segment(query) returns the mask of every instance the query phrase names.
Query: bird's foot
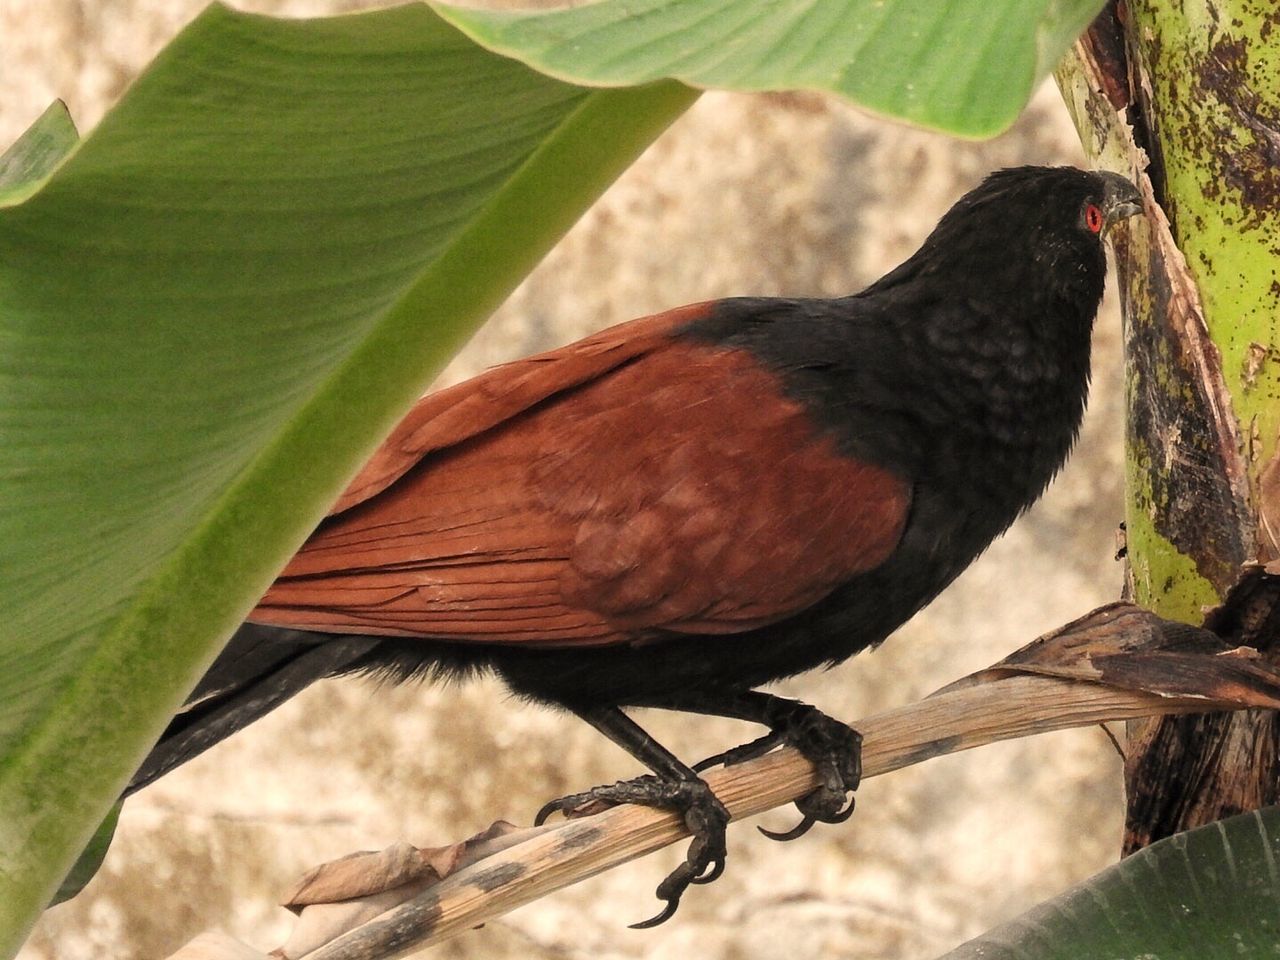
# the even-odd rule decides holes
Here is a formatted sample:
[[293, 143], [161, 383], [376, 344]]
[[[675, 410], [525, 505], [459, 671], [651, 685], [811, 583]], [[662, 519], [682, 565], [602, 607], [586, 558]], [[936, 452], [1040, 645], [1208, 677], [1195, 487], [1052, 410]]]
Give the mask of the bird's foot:
[[701, 779], [669, 780], [649, 775], [553, 800], [544, 806], [535, 817], [535, 825], [541, 825], [553, 812], [560, 811], [567, 816], [581, 815], [595, 805], [609, 806], [628, 803], [672, 809], [680, 813], [693, 838], [685, 860], [658, 885], [656, 895], [667, 903], [658, 914], [647, 920], [630, 925], [634, 929], [645, 929], [659, 925], [673, 916], [688, 885], [710, 883], [723, 874], [726, 854], [726, 830], [729, 819], [728, 811]]
[[861, 734], [806, 703], [779, 700], [780, 708], [768, 720], [772, 732], [756, 740], [699, 762], [693, 768], [699, 772], [720, 764], [729, 766], [759, 757], [784, 744], [794, 747], [813, 763], [819, 775], [820, 787], [795, 802], [803, 819], [789, 831], [777, 832], [757, 827], [765, 836], [778, 841], [792, 840], [804, 834], [816, 823], [842, 823], [852, 815], [854, 808], [853, 794], [861, 779]]

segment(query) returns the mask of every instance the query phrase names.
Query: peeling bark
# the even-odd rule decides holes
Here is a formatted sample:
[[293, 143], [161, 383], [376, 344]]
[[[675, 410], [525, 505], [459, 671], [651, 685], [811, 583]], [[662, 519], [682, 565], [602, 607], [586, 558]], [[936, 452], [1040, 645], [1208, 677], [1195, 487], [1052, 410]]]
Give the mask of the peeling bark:
[[[1231, 398], [1223, 378], [1220, 354], [1205, 324], [1196, 288], [1153, 194], [1147, 207], [1151, 212], [1151, 242], [1130, 244], [1121, 269], [1127, 305], [1125, 338], [1128, 415], [1126, 440], [1131, 468], [1139, 473], [1130, 484], [1130, 510], [1143, 512], [1159, 535], [1183, 555], [1191, 558], [1199, 575], [1225, 597], [1254, 551], [1254, 522], [1245, 467]], [[1167, 592], [1170, 586], [1146, 587], [1146, 592]]]
[[[1252, 710], [1235, 713], [1208, 713], [1196, 716], [1150, 719], [1131, 722], [1125, 769], [1128, 804], [1123, 852], [1127, 854], [1166, 836], [1239, 813], [1280, 802], [1280, 714], [1270, 710]], [[1280, 579], [1259, 566], [1248, 570], [1223, 604], [1206, 617], [1205, 627], [1243, 648], [1258, 650], [1261, 662], [1280, 663]]]
[[[1235, 645], [1255, 649], [1267, 663], [1280, 660], [1280, 360], [1280, 281], [1271, 265], [1280, 249], [1280, 38], [1280, 9], [1248, 0], [1214, 0], [1185, 7], [1166, 0], [1134, 0], [1110, 5], [1057, 76], [1088, 153], [1098, 165], [1136, 176], [1146, 199], [1146, 227], [1128, 232], [1115, 244], [1125, 320], [1128, 421], [1127, 526], [1131, 592], [1139, 603], [1163, 616], [1200, 623]], [[1280, 800], [1280, 722], [1271, 710], [1139, 721], [1130, 725], [1126, 762], [1127, 807], [1126, 854], [1167, 835]]]
[[1259, 559], [1264, 562], [1270, 564], [1280, 560], [1280, 453], [1268, 462], [1259, 475], [1258, 492], [1258, 517]]

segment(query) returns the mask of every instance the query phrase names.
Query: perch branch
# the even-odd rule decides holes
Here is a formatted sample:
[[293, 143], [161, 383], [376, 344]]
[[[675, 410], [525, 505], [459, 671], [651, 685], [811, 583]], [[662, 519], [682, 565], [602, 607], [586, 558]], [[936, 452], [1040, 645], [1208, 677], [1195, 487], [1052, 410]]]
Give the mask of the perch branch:
[[[1045, 637], [997, 665], [950, 686], [920, 702], [890, 710], [855, 723], [864, 736], [864, 775], [877, 776], [935, 757], [999, 741], [1068, 728], [1152, 716], [1280, 703], [1280, 675], [1245, 652], [1235, 651], [1207, 631], [1167, 623], [1133, 606], [1113, 603]], [[688, 835], [681, 818], [652, 808], [623, 806], [528, 833], [526, 839], [480, 860], [357, 928], [302, 956], [297, 960], [388, 960], [435, 944], [550, 893], [681, 840]], [[817, 787], [817, 780], [809, 762], [794, 749], [782, 749], [758, 759], [705, 774], [705, 778], [736, 821], [794, 801]], [[1130, 664], [1140, 662], [1144, 675], [1135, 682]], [[1124, 689], [1111, 683], [1149, 688]]]
[[[992, 667], [958, 681], [922, 701], [874, 715], [854, 724], [863, 734], [864, 776], [877, 776], [935, 757], [999, 741], [1068, 728], [1151, 716], [1254, 707], [1280, 708], [1280, 670], [1252, 649], [1235, 649], [1211, 631], [1166, 621], [1134, 605], [1109, 604], [1037, 640]], [[379, 854], [358, 855], [315, 870], [289, 900], [303, 914], [291, 940], [272, 955], [290, 960], [390, 960], [433, 945], [555, 891], [683, 839], [688, 834], [680, 817], [648, 807], [620, 806], [558, 824], [522, 830], [503, 823], [468, 841], [428, 852], [401, 843]], [[736, 821], [797, 800], [819, 785], [810, 763], [794, 749], [782, 749], [757, 759], [703, 775]], [[199, 938], [170, 960], [219, 960], [265, 956], [241, 945]]]

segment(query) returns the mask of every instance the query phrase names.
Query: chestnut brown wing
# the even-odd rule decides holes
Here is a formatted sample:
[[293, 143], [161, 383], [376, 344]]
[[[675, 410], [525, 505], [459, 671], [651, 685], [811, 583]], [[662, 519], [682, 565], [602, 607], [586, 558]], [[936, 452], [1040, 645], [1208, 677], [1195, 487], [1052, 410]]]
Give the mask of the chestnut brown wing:
[[429, 454], [463, 442], [518, 416], [530, 407], [604, 375], [611, 370], [667, 343], [671, 332], [706, 315], [712, 303], [704, 301], [619, 324], [555, 350], [499, 365], [465, 382], [423, 397], [405, 416], [337, 501], [330, 515], [342, 512], [380, 492]]
[[910, 485], [888, 471], [844, 457], [748, 351], [674, 339], [666, 332], [698, 315], [686, 310], [636, 322], [560, 350], [501, 368], [423, 401], [354, 484], [333, 516], [304, 545], [250, 619], [312, 629], [549, 646], [642, 642], [669, 633], [733, 633], [776, 622], [816, 602], [842, 582], [883, 562], [898, 543], [910, 505]]

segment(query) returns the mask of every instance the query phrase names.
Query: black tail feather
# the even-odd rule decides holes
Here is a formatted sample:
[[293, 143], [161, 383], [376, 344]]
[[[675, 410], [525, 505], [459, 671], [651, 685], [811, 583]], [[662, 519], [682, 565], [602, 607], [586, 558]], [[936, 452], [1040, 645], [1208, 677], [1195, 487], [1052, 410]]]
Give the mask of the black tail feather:
[[125, 798], [261, 717], [318, 680], [361, 669], [361, 663], [381, 642], [377, 637], [323, 634], [247, 622], [238, 630], [190, 696], [184, 709], [173, 720], [124, 791]]

